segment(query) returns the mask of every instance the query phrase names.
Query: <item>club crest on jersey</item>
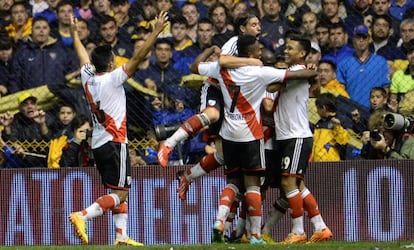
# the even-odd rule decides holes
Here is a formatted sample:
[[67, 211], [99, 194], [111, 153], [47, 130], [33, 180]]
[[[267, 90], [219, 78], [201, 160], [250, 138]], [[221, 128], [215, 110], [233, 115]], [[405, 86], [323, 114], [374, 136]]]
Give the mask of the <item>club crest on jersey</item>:
[[208, 100], [208, 105], [210, 106], [214, 106], [216, 104], [216, 100]]
[[50, 53], [49, 54], [50, 58], [53, 60], [55, 60], [57, 58], [57, 54], [54, 52]]

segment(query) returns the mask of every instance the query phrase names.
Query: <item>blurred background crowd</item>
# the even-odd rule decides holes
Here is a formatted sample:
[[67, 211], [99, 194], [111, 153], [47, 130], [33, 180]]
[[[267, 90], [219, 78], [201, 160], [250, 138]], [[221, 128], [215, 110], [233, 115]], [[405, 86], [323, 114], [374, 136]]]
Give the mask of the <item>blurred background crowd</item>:
[[[411, 117], [414, 113], [414, 2], [409, 0], [166, 0], [0, 0], [0, 94], [1, 168], [28, 167], [47, 167], [52, 168], [94, 165], [88, 141], [91, 127], [88, 107], [80, 81], [79, 64], [73, 48], [70, 32], [70, 19], [73, 12], [78, 19], [80, 38], [89, 52], [100, 44], [112, 45], [118, 66], [124, 64], [143, 43], [150, 32], [157, 12], [166, 11], [169, 15], [169, 23], [136, 73], [124, 85], [127, 97], [129, 147], [133, 165], [157, 164], [156, 156], [158, 144], [184, 121], [198, 111], [200, 87], [204, 77], [190, 74], [188, 67], [203, 50], [213, 45], [221, 46], [235, 34], [234, 23], [240, 13], [251, 13], [261, 19], [261, 32], [259, 39], [270, 54], [271, 64], [277, 67], [285, 68], [283, 52], [290, 34], [301, 34], [311, 40], [312, 48], [307, 61], [318, 65], [320, 92], [311, 90], [312, 97], [309, 104], [310, 124], [316, 134], [312, 161], [331, 161], [353, 159], [414, 158], [410, 146], [407, 152], [402, 152], [410, 143], [413, 124]], [[196, 163], [204, 153], [206, 145], [200, 136], [183, 143], [172, 156], [171, 162]]]

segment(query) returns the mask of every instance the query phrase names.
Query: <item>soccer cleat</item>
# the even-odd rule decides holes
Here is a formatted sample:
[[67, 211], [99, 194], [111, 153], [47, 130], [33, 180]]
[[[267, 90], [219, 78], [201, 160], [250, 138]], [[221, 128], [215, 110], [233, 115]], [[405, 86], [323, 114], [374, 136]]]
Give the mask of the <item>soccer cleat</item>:
[[174, 149], [169, 147], [163, 143], [160, 146], [157, 156], [159, 164], [164, 168], [167, 166], [169, 157], [171, 154], [173, 150]]
[[289, 233], [287, 237], [280, 243], [283, 244], [290, 244], [301, 243], [305, 243], [307, 239], [306, 234], [304, 233], [300, 235], [293, 233]]
[[244, 232], [240, 240], [240, 243], [244, 244], [248, 244], [250, 241], [245, 233]]
[[179, 182], [179, 185], [177, 191], [178, 194], [180, 199], [183, 201], [187, 200], [186, 199], [186, 195], [190, 185], [191, 185], [191, 182], [185, 177], [184, 170], [181, 170], [176, 173], [176, 177]]
[[122, 240], [116, 239], [114, 245], [119, 246], [134, 246], [138, 247], [140, 246], [144, 246], [144, 244], [136, 241], [130, 238], [125, 239], [127, 240]]
[[277, 244], [276, 241], [274, 241], [272, 237], [268, 234], [262, 234], [262, 239], [268, 244]]
[[328, 228], [326, 228], [321, 231], [317, 232], [314, 232], [310, 239], [305, 243], [309, 244], [318, 242], [327, 241], [333, 238], [333, 235], [330, 229]]
[[249, 241], [249, 244], [256, 245], [264, 245], [267, 243], [261, 238], [257, 238], [254, 236], [252, 236]]
[[70, 214], [69, 218], [71, 223], [74, 225], [77, 236], [79, 237], [83, 244], [87, 245], [88, 243], [88, 236], [86, 232], [86, 222], [81, 216], [79, 212], [74, 212]]
[[224, 237], [224, 224], [220, 220], [216, 220], [213, 226], [213, 230], [212, 243], [223, 243], [225, 242]]

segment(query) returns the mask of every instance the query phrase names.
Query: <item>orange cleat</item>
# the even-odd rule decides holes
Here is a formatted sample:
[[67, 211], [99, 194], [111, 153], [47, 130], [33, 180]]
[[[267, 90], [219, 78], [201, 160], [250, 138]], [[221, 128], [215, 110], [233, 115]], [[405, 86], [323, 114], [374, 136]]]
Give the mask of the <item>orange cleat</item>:
[[186, 178], [184, 170], [181, 170], [176, 173], [176, 177], [179, 182], [179, 185], [177, 191], [178, 194], [180, 199], [183, 201], [187, 200], [186, 199], [186, 195], [191, 184], [191, 182]]
[[300, 235], [293, 233], [289, 233], [287, 237], [280, 243], [283, 244], [289, 244], [302, 243], [306, 243], [307, 238], [305, 233], [304, 233]]
[[160, 146], [159, 150], [157, 155], [159, 164], [164, 168], [167, 166], [169, 157], [171, 154], [173, 150], [174, 149], [169, 147], [163, 143]]
[[314, 232], [309, 241], [305, 243], [308, 244], [319, 242], [326, 241], [327, 241], [333, 238], [333, 235], [330, 229], [328, 228], [326, 228], [321, 231], [318, 232]]

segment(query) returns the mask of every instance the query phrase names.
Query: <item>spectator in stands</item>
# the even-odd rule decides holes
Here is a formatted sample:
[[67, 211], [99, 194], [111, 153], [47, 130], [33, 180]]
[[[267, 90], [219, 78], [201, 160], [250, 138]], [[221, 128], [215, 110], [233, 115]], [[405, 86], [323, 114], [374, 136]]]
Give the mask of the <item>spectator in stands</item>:
[[212, 39], [214, 35], [214, 28], [212, 23], [209, 19], [205, 18], [203, 18], [198, 22], [197, 29], [197, 39], [195, 43], [184, 50], [183, 53], [185, 56], [194, 58], [198, 56], [203, 50], [209, 47], [211, 47], [212, 43]]
[[317, 111], [321, 119], [316, 124], [313, 132], [314, 136], [314, 140], [312, 152], [313, 161], [317, 162], [322, 161], [340, 161], [341, 159], [345, 159], [344, 150], [350, 139], [350, 136], [347, 130], [341, 125], [341, 121], [337, 114], [337, 110], [336, 97], [330, 93], [323, 93], [317, 98], [316, 103]]
[[58, 109], [57, 118], [50, 126], [51, 134], [51, 138], [58, 138], [63, 135], [65, 135], [69, 138], [73, 137], [72, 131], [70, 127], [73, 120], [75, 119], [76, 115], [76, 111], [73, 105], [66, 103], [59, 103], [58, 105]]
[[[288, 6], [284, 14], [287, 18], [295, 30], [299, 30], [302, 24], [302, 17], [305, 13], [309, 12], [313, 12], [311, 9], [310, 2], [308, 1], [288, 1]], [[313, 11], [316, 13], [319, 11]]]
[[321, 21], [316, 25], [315, 32], [316, 37], [319, 47], [320, 45], [322, 56], [323, 56], [330, 52], [329, 41], [329, 30], [330, 24], [326, 22]]
[[396, 43], [400, 37], [400, 27], [399, 29], [400, 20], [397, 19], [391, 15], [389, 10], [391, 5], [391, 0], [373, 0], [372, 3], [372, 8], [374, 16], [381, 16], [385, 15], [389, 17], [390, 25], [391, 30], [392, 28], [392, 33], [390, 39], [392, 43]]
[[[50, 24], [57, 22], [58, 17], [57, 14], [56, 10], [58, 3], [59, 5], [60, 0], [46, 0], [47, 4], [48, 4], [48, 8], [39, 13], [33, 15], [33, 17], [38, 17], [40, 16], [46, 18]], [[75, 16], [79, 17], [79, 14], [76, 8], [75, 10]]]
[[387, 15], [376, 15], [373, 20], [372, 29], [372, 43], [370, 43], [370, 52], [383, 56], [387, 61], [390, 66], [390, 72], [392, 69], [392, 65], [395, 59], [405, 59], [405, 54], [400, 49], [396, 48], [396, 44], [394, 41], [390, 40], [391, 36], [392, 29], [392, 23], [391, 18]]
[[392, 16], [398, 20], [403, 20], [404, 15], [405, 17], [405, 12], [409, 9], [414, 7], [414, 2], [410, 1], [402, 0], [393, 0], [391, 3], [390, 9], [389, 9], [391, 16]]
[[401, 21], [400, 28], [401, 39], [398, 44], [399, 46], [403, 51], [403, 52], [407, 53], [406, 46], [408, 42], [412, 39], [414, 39], [414, 18], [412, 17], [410, 18], [408, 18]]
[[345, 85], [351, 99], [368, 108], [370, 106], [369, 101], [369, 97], [366, 93], [370, 91], [374, 87], [386, 87], [390, 85], [388, 67], [386, 61], [383, 57], [373, 54], [369, 52], [369, 43], [370, 37], [367, 26], [362, 25], [355, 27], [352, 40], [355, 50], [354, 54], [345, 58], [338, 63], [337, 76], [338, 81]]
[[112, 0], [111, 2], [115, 20], [118, 27], [118, 36], [120, 40], [127, 41], [129, 40], [135, 31], [136, 26], [139, 21], [138, 18], [131, 16], [129, 11], [131, 6], [128, 0]]
[[[48, 114], [37, 106], [37, 98], [29, 92], [23, 92], [18, 96], [19, 112], [12, 116], [8, 116], [3, 122], [3, 126], [5, 127], [3, 135], [4, 140], [18, 141], [19, 143], [35, 141], [39, 142], [43, 140], [47, 141], [50, 139], [51, 133], [49, 127], [53, 120], [52, 116]], [[46, 158], [37, 157], [28, 155], [27, 155], [22, 159], [23, 165], [20, 167], [46, 167]], [[25, 149], [37, 153], [44, 153], [41, 148], [34, 146], [33, 148], [28, 147]]]
[[354, 53], [354, 49], [347, 45], [348, 41], [348, 35], [343, 24], [344, 23], [335, 23], [330, 26], [329, 31], [329, 48], [330, 46], [329, 52], [325, 55], [323, 57], [324, 60], [329, 60], [333, 62], [338, 65], [338, 63], [342, 61], [345, 58], [353, 54]]
[[11, 15], [10, 10], [14, 2], [14, 0], [5, 0], [0, 2], [0, 27], [3, 27], [8, 25], [11, 21]]
[[320, 47], [319, 46], [317, 43], [312, 41], [311, 44], [311, 48], [310, 52], [307, 56], [306, 61], [308, 63], [315, 64], [315, 65], [319, 64], [319, 62], [322, 56]]
[[36, 14], [41, 12], [45, 10], [49, 7], [47, 3], [47, 1], [43, 0], [31, 0], [33, 1], [29, 1], [30, 7], [31, 5], [31, 10], [30, 12], [32, 16], [36, 15]]
[[8, 33], [9, 37], [11, 37], [14, 41], [16, 43], [27, 40], [27, 38], [31, 35], [32, 31], [32, 19], [33, 18], [29, 17], [29, 12], [26, 7], [25, 2], [15, 2], [11, 8], [11, 23], [7, 26], [5, 28]]
[[215, 30], [215, 34], [212, 40], [212, 43], [220, 47], [234, 35], [233, 27], [229, 22], [229, 18], [225, 6], [219, 2], [218, 2], [209, 8], [209, 18], [213, 23]]
[[334, 94], [335, 96], [340, 95], [344, 97], [349, 98], [349, 95], [345, 88], [345, 86], [339, 82], [336, 78], [336, 65], [332, 61], [326, 60], [321, 60], [319, 63], [318, 69], [319, 75], [319, 79], [321, 86], [321, 91], [322, 93], [327, 92]]
[[319, 20], [322, 20], [323, 22], [330, 23], [334, 23], [343, 22], [343, 20], [341, 16], [339, 11], [340, 7], [340, 1], [338, 0], [321, 0], [321, 7], [322, 7]]
[[92, 151], [90, 146], [91, 130], [91, 125], [88, 116], [80, 114], [71, 121], [70, 126], [72, 136], [68, 137], [69, 141], [68, 145], [63, 148], [62, 157], [60, 161], [60, 167], [94, 167], [94, 161]]
[[317, 23], [318, 23], [318, 17], [316, 13], [311, 12], [307, 12], [302, 16], [302, 20], [301, 31], [304, 36], [309, 38], [311, 41], [316, 42], [317, 42], [315, 31]]
[[181, 15], [187, 20], [188, 26], [187, 34], [191, 39], [194, 43], [195, 41], [196, 43], [197, 39], [198, 22], [200, 18], [200, 14], [199, 12], [196, 4], [192, 2], [188, 1], [182, 5], [181, 10]]
[[397, 102], [403, 99], [405, 94], [409, 91], [414, 89], [414, 78], [413, 80], [414, 72], [414, 39], [411, 39], [406, 45], [407, 56], [406, 57], [409, 63], [409, 64], [406, 70], [397, 70], [392, 76], [392, 80], [390, 88], [390, 101], [396, 100]]
[[188, 24], [186, 19], [182, 16], [177, 16], [171, 20], [171, 30], [173, 46], [173, 56], [172, 58], [173, 62], [177, 62], [180, 58], [184, 56], [183, 51], [186, 48], [192, 45], [193, 43], [191, 39], [188, 35], [187, 33], [188, 29]]
[[9, 87], [12, 76], [11, 61], [13, 56], [14, 50], [14, 46], [13, 42], [10, 37], [4, 36], [5, 37], [0, 37], [0, 96], [8, 95], [9, 91]]
[[[81, 0], [79, 1], [79, 5], [76, 9], [78, 13], [79, 11], [79, 18], [82, 18], [86, 20], [91, 20], [89, 19], [93, 18], [92, 1], [93, 0]], [[76, 17], [76, 12], [75, 15]]]
[[[248, 7], [247, 3], [244, 1], [240, 1], [235, 3], [232, 10], [231, 11], [231, 16], [233, 20], [236, 20], [241, 14], [246, 13], [247, 13], [249, 8]], [[261, 13], [261, 17], [263, 17], [264, 13]]]
[[[287, 31], [291, 28], [290, 24], [286, 17], [281, 14], [281, 7], [280, 0], [263, 0], [263, 7], [264, 15], [261, 20], [261, 36], [269, 39], [272, 41], [273, 49], [278, 52], [282, 53], [285, 42], [285, 35]], [[278, 50], [280, 47], [280, 51]]]
[[86, 45], [87, 42], [94, 40], [94, 38], [93, 38], [90, 30], [88, 21], [87, 20], [82, 18], [78, 18], [78, 33], [81, 40], [84, 45]]
[[64, 46], [72, 48], [73, 42], [73, 40], [70, 34], [71, 15], [72, 17], [74, 10], [72, 3], [72, 1], [68, 0], [60, 0], [56, 8], [57, 20], [54, 22], [50, 24], [51, 28], [51, 33], [50, 31], [51, 36], [59, 40], [63, 43]]
[[92, 0], [92, 4], [93, 4], [92, 8], [92, 12], [93, 18], [89, 19], [89, 26], [91, 31], [93, 35], [99, 37], [99, 33], [101, 20], [100, 19], [104, 16], [113, 16], [113, 12], [111, 8], [111, 4], [110, 0]]
[[11, 93], [47, 84], [48, 85], [63, 85], [67, 81], [66, 76], [78, 69], [78, 65], [77, 59], [73, 57], [63, 45], [55, 39], [50, 36], [50, 28], [46, 18], [40, 17], [35, 17], [33, 21], [31, 40], [23, 44], [17, 49], [12, 62], [12, 68], [14, 75], [12, 83], [9, 92]]
[[132, 56], [133, 50], [133, 46], [130, 40], [130, 37], [126, 40], [121, 39], [121, 36], [118, 36], [118, 26], [116, 25], [116, 21], [114, 17], [106, 15], [101, 16], [99, 25], [100, 35], [102, 39], [100, 44], [107, 44], [111, 46], [117, 58], [116, 57], [117, 67], [123, 64]]
[[353, 0], [351, 4], [347, 1], [343, 1], [346, 8], [347, 16], [343, 22], [345, 26], [347, 34], [351, 37], [352, 37], [354, 28], [359, 25], [361, 25], [365, 24], [365, 18], [373, 15], [373, 12], [371, 8], [370, 3], [368, 0]]

